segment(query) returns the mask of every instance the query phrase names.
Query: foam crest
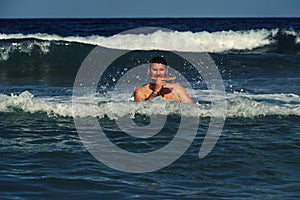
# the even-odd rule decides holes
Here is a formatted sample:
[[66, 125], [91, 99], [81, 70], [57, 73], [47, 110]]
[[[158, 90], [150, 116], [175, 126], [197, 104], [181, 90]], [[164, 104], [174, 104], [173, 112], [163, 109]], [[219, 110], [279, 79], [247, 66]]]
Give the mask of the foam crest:
[[27, 91], [25, 91], [18, 95], [11, 94], [11, 96], [0, 94], [0, 100], [1, 104], [0, 108], [0, 112], [13, 112], [18, 111], [31, 113], [35, 113], [42, 112], [47, 113], [48, 116], [57, 116], [68, 117], [72, 116], [72, 106], [70, 102], [67, 102], [53, 101], [53, 99], [45, 99], [34, 97], [34, 95]]
[[223, 31], [210, 33], [206, 32], [195, 33], [195, 39], [202, 45], [204, 49], [208, 49], [210, 53], [211, 52], [221, 52], [231, 50], [250, 50], [267, 45], [269, 45], [273, 42], [272, 38], [278, 33], [277, 29], [270, 30], [262, 29], [260, 30], [237, 31]]
[[[287, 96], [283, 94], [280, 95], [274, 95], [277, 96], [286, 96], [281, 99], [275, 99], [264, 97], [265, 101], [260, 101], [256, 100], [252, 97], [242, 96], [238, 95], [228, 100], [227, 109], [227, 117], [236, 118], [236, 117], [249, 118], [277, 115], [278, 116], [286, 116], [291, 115], [300, 116], [300, 100], [298, 96], [298, 104], [292, 100], [287, 100]], [[280, 103], [276, 103], [276, 101], [280, 101]], [[259, 98], [258, 96], [254, 98]], [[294, 102], [291, 104], [289, 103]]]
[[159, 31], [149, 34], [120, 34], [109, 37], [105, 37], [97, 35], [83, 37], [77, 36], [70, 36], [64, 37], [57, 35], [52, 35], [39, 33], [33, 34], [0, 34], [0, 40], [17, 39], [36, 39], [46, 41], [52, 41], [75, 42], [84, 44], [97, 45], [109, 48], [136, 50], [170, 50], [194, 52], [222, 52], [232, 50], [249, 50], [271, 44], [273, 42], [274, 36], [278, 33], [279, 29], [266, 30], [268, 29], [260, 29], [258, 30], [232, 31], [228, 31], [206, 32], [207, 31], [192, 33], [194, 32], [188, 32], [170, 31], [172, 32]]
[[[83, 97], [76, 105], [76, 110], [73, 110], [71, 99], [52, 97], [46, 98], [36, 97], [28, 91], [26, 91], [18, 95], [11, 94], [10, 96], [2, 94], [0, 94], [0, 112], [15, 112], [38, 113], [45, 113], [50, 117], [56, 116], [67, 117], [97, 117], [102, 118], [106, 116], [112, 119], [117, 119], [123, 117], [127, 117], [134, 118], [137, 114], [144, 115], [169, 115], [167, 114], [181, 115], [189, 117], [222, 117], [222, 113], [218, 113], [218, 110], [212, 111], [209, 103], [201, 103], [201, 96], [200, 99], [199, 104], [179, 103], [165, 100], [161, 98], [156, 98], [152, 101], [147, 101], [138, 103], [131, 101], [122, 101], [115, 102], [108, 99], [98, 98], [103, 100], [101, 102], [96, 99], [96, 103], [88, 101], [89, 97]], [[251, 118], [276, 115], [274, 116], [286, 116], [291, 115], [296, 116], [300, 116], [300, 97], [295, 94], [270, 94], [262, 95], [236, 94], [226, 95], [227, 103], [227, 109], [226, 118]]]
[[50, 45], [51, 45], [50, 41], [39, 41], [33, 40], [35, 41], [18, 42], [14, 42], [10, 44], [4, 44], [4, 45], [0, 47], [0, 60], [8, 60], [9, 58], [10, 53], [17, 52], [21, 53], [30, 54], [33, 50], [34, 48], [38, 48], [40, 53], [45, 54], [49, 53], [50, 49]]

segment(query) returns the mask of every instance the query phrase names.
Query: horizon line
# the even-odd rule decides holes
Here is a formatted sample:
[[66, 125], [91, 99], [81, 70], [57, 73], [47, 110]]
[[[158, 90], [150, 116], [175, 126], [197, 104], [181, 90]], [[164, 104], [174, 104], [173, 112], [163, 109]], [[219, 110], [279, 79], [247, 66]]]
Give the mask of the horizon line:
[[125, 17], [119, 16], [120, 17], [114, 16], [110, 17], [98, 16], [85, 16], [81, 17], [75, 16], [53, 16], [27, 17], [16, 16], [8, 17], [4, 17], [0, 16], [0, 19], [155, 19], [159, 18], [172, 19], [176, 19], [180, 18], [185, 19], [203, 19], [216, 18], [214, 19], [223, 18], [228, 18], [226, 19], [233, 18], [300, 18], [300, 16], [152, 16], [154, 17], [148, 16], [123, 16]]

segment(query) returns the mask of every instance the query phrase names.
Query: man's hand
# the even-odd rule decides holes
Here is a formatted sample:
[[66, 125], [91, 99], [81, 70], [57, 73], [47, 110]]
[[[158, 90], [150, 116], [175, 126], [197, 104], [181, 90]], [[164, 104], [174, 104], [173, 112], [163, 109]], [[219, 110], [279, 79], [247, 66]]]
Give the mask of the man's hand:
[[166, 80], [164, 80], [165, 78], [157, 78], [155, 84], [155, 89], [153, 90], [159, 89], [159, 91], [163, 88], [173, 89], [174, 85], [175, 84], [168, 83], [164, 81]]
[[165, 82], [161, 80], [163, 79], [161, 78], [157, 78], [156, 82], [155, 83], [154, 92], [153, 92], [156, 96], [158, 94], [165, 84]]

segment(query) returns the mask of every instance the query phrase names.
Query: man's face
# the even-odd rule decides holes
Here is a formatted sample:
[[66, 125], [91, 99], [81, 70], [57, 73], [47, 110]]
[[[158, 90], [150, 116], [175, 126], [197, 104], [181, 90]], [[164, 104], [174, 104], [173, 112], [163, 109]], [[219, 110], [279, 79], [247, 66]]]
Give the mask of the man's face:
[[151, 77], [155, 78], [159, 78], [166, 77], [166, 76], [168, 72], [167, 66], [163, 64], [159, 63], [151, 63], [151, 64], [148, 69], [148, 73], [152, 76]]

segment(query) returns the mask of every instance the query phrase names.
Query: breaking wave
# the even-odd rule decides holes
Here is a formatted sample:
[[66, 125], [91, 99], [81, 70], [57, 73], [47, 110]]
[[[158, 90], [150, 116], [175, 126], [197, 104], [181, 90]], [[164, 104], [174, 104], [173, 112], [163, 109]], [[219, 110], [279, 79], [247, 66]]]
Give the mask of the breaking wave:
[[74, 47], [74, 43], [93, 46], [97, 45], [109, 48], [117, 49], [140, 50], [159, 50], [197, 52], [208, 52], [213, 53], [241, 51], [250, 51], [267, 46], [272, 50], [278, 51], [293, 50], [299, 50], [300, 34], [292, 30], [284, 30], [274, 29], [270, 30], [264, 29], [257, 30], [223, 31], [209, 32], [205, 31], [197, 32], [184, 31], [186, 32], [172, 31], [168, 32], [159, 30], [150, 34], [120, 34], [107, 37], [98, 35], [84, 36], [62, 36], [44, 33], [26, 34], [0, 34], [0, 60], [9, 60], [10, 54], [17, 53], [25, 53], [30, 55], [35, 48], [41, 54], [46, 54], [59, 47], [62, 54], [68, 49]]
[[[221, 114], [216, 111], [212, 112], [210, 105], [210, 103], [207, 103], [206, 99], [198, 96], [198, 104], [180, 103], [165, 100], [161, 98], [154, 99], [156, 100], [137, 103], [131, 100], [129, 94], [119, 101], [112, 101], [108, 98], [100, 97], [97, 99], [97, 103], [89, 103], [83, 99], [80, 103], [76, 105], [76, 110], [73, 110], [72, 105], [72, 101], [69, 99], [55, 97], [35, 97], [31, 92], [25, 91], [18, 95], [12, 94], [10, 95], [0, 94], [0, 112], [3, 113], [17, 112], [26, 113], [45, 113], [50, 117], [97, 117], [102, 118], [106, 116], [111, 120], [129, 116], [133, 119], [136, 114], [145, 115], [169, 115], [167, 114], [181, 115], [189, 117], [219, 117]], [[227, 104], [226, 118], [254, 118], [268, 116], [300, 116], [300, 96], [293, 94], [268, 94], [254, 95], [248, 94], [235, 93], [231, 94], [228, 94], [226, 98]]]

